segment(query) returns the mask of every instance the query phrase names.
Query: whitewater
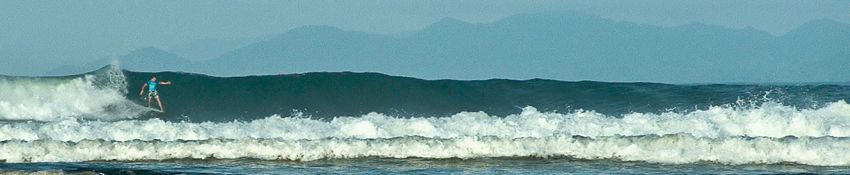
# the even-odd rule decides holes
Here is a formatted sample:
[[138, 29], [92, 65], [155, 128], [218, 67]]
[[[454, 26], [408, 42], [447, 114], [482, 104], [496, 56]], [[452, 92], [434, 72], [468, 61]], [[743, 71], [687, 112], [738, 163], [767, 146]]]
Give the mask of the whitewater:
[[[829, 102], [795, 105], [782, 100], [766, 100], [755, 103], [735, 94], [724, 99], [738, 99], [730, 102], [684, 110], [659, 109], [654, 112], [629, 112], [614, 114], [597, 111], [592, 108], [579, 108], [566, 111], [542, 110], [536, 106], [521, 106], [514, 114], [498, 115], [483, 111], [462, 111], [447, 115], [407, 115], [372, 111], [357, 115], [319, 117], [299, 112], [279, 113], [256, 117], [234, 117], [227, 121], [198, 120], [205, 117], [201, 114], [189, 114], [183, 117], [162, 119], [133, 97], [135, 81], [145, 78], [148, 74], [135, 75], [114, 67], [109, 67], [88, 74], [64, 77], [0, 77], [0, 161], [9, 163], [110, 161], [133, 161], [251, 159], [309, 162], [313, 161], [378, 158], [399, 159], [421, 158], [442, 159], [515, 158], [529, 157], [537, 159], [566, 158], [586, 160], [610, 160], [673, 164], [686, 164], [708, 162], [730, 165], [749, 164], [795, 164], [825, 166], [850, 166], [850, 106], [841, 94], [825, 97]], [[826, 91], [819, 86], [805, 89], [808, 94], [816, 91], [843, 92], [843, 87], [830, 87]], [[786, 92], [781, 96], [805, 96], [798, 93]], [[732, 88], [762, 90], [757, 87], [739, 87]], [[711, 92], [730, 89], [724, 86]], [[683, 89], [699, 89], [683, 85]]]
[[284, 117], [274, 116], [258, 120], [215, 123], [168, 122], [159, 119], [107, 121], [67, 120], [48, 122], [4, 122], [0, 126], [0, 159], [10, 162], [43, 162], [66, 161], [196, 159], [215, 158], [224, 159], [247, 158], [307, 161], [328, 158], [386, 157], [395, 158], [421, 157], [434, 158], [523, 157], [552, 157], [565, 156], [590, 159], [614, 159], [668, 163], [687, 163], [706, 161], [735, 164], [750, 163], [775, 163], [790, 162], [814, 165], [848, 165], [850, 159], [839, 158], [850, 152], [850, 127], [845, 124], [850, 118], [850, 105], [844, 102], [837, 102], [826, 107], [812, 110], [799, 110], [783, 106], [764, 106], [754, 109], [737, 109], [715, 108], [683, 114], [672, 113], [654, 114], [631, 114], [618, 118], [585, 111], [566, 114], [540, 112], [529, 106], [520, 114], [504, 117], [490, 116], [483, 112], [464, 112], [449, 117], [409, 118], [392, 117], [375, 113], [357, 117], [340, 117], [327, 121], [298, 116]]
[[75, 77], [57, 77], [45, 78], [0, 76], [0, 115], [0, 120], [21, 120], [52, 121], [79, 118], [109, 120], [132, 118], [145, 111], [149, 110], [131, 102], [123, 96], [127, 93], [125, 77], [118, 66], [109, 66], [90, 74], [86, 74]]

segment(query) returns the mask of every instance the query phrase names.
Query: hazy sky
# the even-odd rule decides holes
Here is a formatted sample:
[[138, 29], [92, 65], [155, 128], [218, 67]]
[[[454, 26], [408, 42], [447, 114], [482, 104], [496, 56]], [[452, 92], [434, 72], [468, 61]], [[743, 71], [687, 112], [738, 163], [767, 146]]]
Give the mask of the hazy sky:
[[465, 1], [461, 0], [429, 1], [374, 0], [364, 1], [190, 1], [0, 1], [0, 74], [13, 75], [37, 75], [61, 65], [72, 64], [81, 64], [98, 59], [123, 55], [139, 47], [156, 47], [166, 49], [199, 40], [238, 40], [248, 38], [258, 38], [283, 33], [292, 28], [305, 25], [327, 25], [349, 30], [386, 34], [404, 33], [418, 30], [445, 17], [449, 17], [475, 23], [487, 23], [513, 14], [555, 11], [577, 11], [617, 20], [664, 26], [672, 26], [690, 23], [705, 23], [737, 28], [751, 27], [780, 35], [810, 20], [827, 18], [850, 24], [850, 1], [750, 1], [730, 0], [726, 1], [710, 0], [671, 1], [663, 0], [639, 1], [601, 1], [523, 0], [515, 1], [495, 0]]

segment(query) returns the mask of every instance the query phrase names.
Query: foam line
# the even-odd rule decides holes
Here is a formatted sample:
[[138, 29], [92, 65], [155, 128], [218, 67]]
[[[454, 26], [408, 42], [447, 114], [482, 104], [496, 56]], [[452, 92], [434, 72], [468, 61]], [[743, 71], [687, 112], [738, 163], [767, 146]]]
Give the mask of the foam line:
[[328, 121], [308, 118], [301, 116], [282, 117], [278, 115], [252, 121], [210, 122], [197, 123], [185, 122], [171, 122], [158, 119], [110, 121], [68, 120], [48, 122], [0, 122], [0, 140], [43, 140], [76, 141], [91, 139], [99, 139], [117, 141], [140, 140], [162, 140], [167, 141], [184, 140], [231, 139], [262, 138], [291, 140], [334, 138], [349, 138], [368, 139], [416, 136], [431, 138], [447, 138], [492, 136], [502, 138], [542, 138], [556, 136], [584, 136], [588, 137], [686, 134], [701, 138], [719, 138], [740, 136], [782, 138], [787, 136], [804, 137], [849, 137], [850, 131], [850, 106], [842, 100], [817, 109], [799, 109], [774, 103], [766, 103], [761, 106], [752, 108], [718, 107], [684, 113], [669, 112], [660, 114], [642, 113], [633, 113], [618, 117], [605, 115], [590, 111], [580, 111], [568, 113], [541, 112], [532, 107], [525, 108], [522, 113], [504, 117], [492, 116], [482, 112], [463, 112], [447, 117], [413, 118], [401, 118], [375, 113], [354, 117], [338, 117]]
[[51, 140], [29, 141], [8, 141], [0, 142], [0, 159], [9, 162], [73, 162], [98, 160], [105, 161], [122, 161], [184, 159], [229, 159], [250, 158], [270, 160], [283, 160], [306, 161], [322, 159], [342, 159], [372, 157], [397, 158], [458, 158], [507, 157], [557, 157], [564, 156], [583, 159], [614, 159], [628, 161], [640, 161], [677, 164], [707, 161], [728, 164], [764, 163], [769, 164], [786, 162], [813, 165], [850, 165], [850, 140], [843, 138], [822, 137], [818, 138], [759, 138], [739, 137], [713, 139], [692, 137], [688, 135], [667, 135], [663, 136], [616, 136], [592, 138], [580, 137], [510, 138], [486, 137], [464, 137], [449, 139], [439, 139], [419, 137], [408, 137], [384, 139], [341, 139], [337, 138], [314, 140], [246, 139], [233, 140], [217, 139], [194, 141], [122, 141], [86, 140], [78, 142], [64, 142]]

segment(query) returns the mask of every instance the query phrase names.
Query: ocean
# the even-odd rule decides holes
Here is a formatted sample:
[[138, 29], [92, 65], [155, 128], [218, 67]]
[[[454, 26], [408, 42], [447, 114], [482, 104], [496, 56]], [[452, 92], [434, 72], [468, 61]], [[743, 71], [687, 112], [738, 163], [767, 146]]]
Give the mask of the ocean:
[[[194, 174], [447, 174], [674, 173], [850, 173], [850, 95], [850, 85], [835, 83], [781, 84], [700, 84], [622, 83], [583, 81], [571, 82], [540, 79], [522, 80], [427, 80], [370, 73], [337, 72], [235, 77], [221, 77], [175, 72], [150, 73], [126, 71], [113, 65], [89, 73], [58, 77], [30, 77], [0, 76], [0, 162], [0, 172], [13, 173]], [[142, 84], [154, 75], [175, 84], [159, 86], [166, 113], [160, 113], [150, 108], [138, 93]]]

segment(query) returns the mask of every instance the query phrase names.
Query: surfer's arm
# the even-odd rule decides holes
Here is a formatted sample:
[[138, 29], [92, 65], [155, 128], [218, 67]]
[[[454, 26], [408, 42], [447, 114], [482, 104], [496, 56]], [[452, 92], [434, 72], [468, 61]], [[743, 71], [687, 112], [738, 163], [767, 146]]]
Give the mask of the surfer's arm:
[[160, 84], [165, 85], [169, 85], [172, 83], [169, 81], [163, 81], [165, 82], [160, 82]]
[[139, 96], [142, 96], [144, 92], [145, 87], [147, 87], [147, 84], [143, 84], [143, 87], [142, 85], [141, 90], [139, 94], [141, 95]]

